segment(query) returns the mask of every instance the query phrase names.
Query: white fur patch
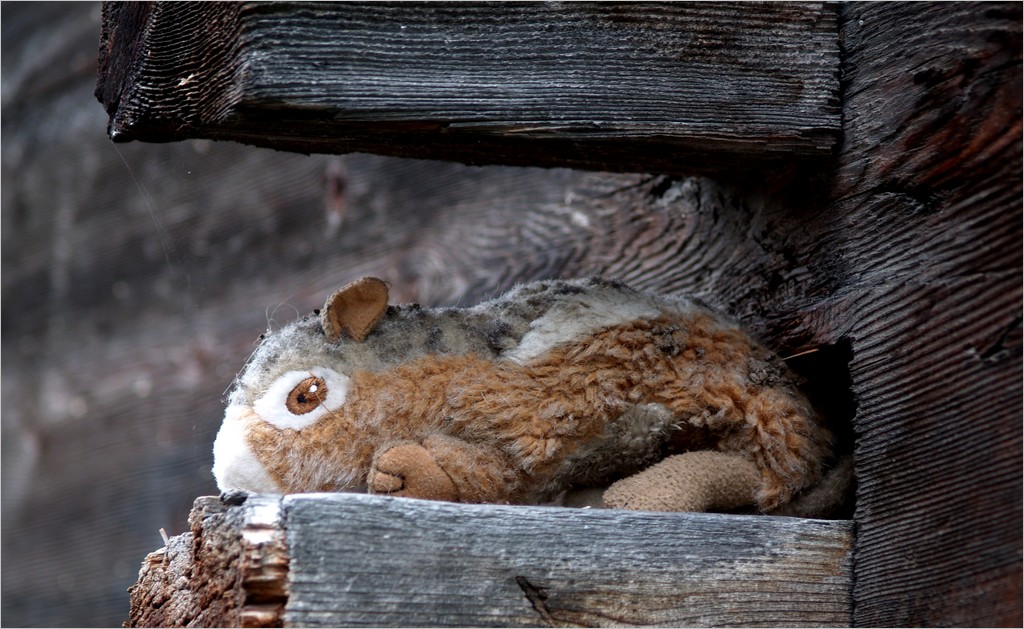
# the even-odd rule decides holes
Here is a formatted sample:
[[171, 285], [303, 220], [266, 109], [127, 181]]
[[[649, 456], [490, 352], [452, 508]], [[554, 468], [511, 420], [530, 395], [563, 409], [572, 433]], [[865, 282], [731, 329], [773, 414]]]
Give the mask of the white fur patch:
[[213, 449], [214, 455], [213, 473], [220, 491], [239, 490], [272, 493], [279, 492], [280, 489], [251, 450], [247, 438], [245, 429], [247, 422], [255, 420], [250, 409], [240, 405], [231, 405], [226, 408], [224, 420], [215, 440]]
[[[306, 370], [289, 371], [280, 376], [269, 386], [265, 392], [253, 405], [253, 410], [260, 418], [281, 429], [291, 429], [300, 430], [312, 424], [326, 414], [339, 408], [346, 399], [349, 383], [349, 377], [325, 367], [316, 367]], [[286, 401], [292, 390], [301, 382], [311, 376], [321, 377], [325, 382], [328, 390], [326, 400], [316, 408], [304, 414], [294, 414], [287, 408]]]
[[655, 318], [661, 314], [660, 309], [648, 299], [640, 296], [626, 302], [621, 293], [609, 291], [600, 291], [594, 294], [580, 294], [567, 298], [565, 302], [554, 305], [543, 315], [531, 323], [531, 327], [516, 348], [506, 353], [507, 358], [521, 364], [538, 357], [561, 344], [581, 339], [600, 330], [632, 321]]

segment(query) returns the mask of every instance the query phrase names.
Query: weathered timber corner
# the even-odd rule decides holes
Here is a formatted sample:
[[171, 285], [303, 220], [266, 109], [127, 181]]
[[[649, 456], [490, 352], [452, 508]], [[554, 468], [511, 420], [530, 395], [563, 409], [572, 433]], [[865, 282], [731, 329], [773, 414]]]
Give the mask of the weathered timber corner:
[[703, 626], [847, 626], [850, 621], [852, 522], [705, 514], [664, 514], [580, 509], [452, 504], [352, 494], [286, 495], [251, 496], [241, 505], [226, 506], [214, 497], [197, 498], [191, 519], [191, 532], [172, 538], [164, 549], [148, 555], [132, 592], [130, 626], [593, 626], [620, 625]]

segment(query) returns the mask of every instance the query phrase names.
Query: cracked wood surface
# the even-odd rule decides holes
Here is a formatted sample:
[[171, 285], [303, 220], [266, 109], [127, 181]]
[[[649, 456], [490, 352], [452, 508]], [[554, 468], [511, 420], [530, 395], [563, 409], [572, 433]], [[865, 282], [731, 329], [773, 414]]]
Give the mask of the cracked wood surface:
[[695, 174], [780, 165], [830, 157], [839, 137], [839, 48], [835, 6], [821, 3], [643, 3], [421, 3], [369, 4], [278, 2], [221, 3], [108, 3], [105, 10], [97, 94], [110, 116], [108, 132], [115, 141], [165, 141], [192, 138], [222, 139], [299, 152], [339, 153], [356, 151], [487, 164], [563, 166], [604, 170]]
[[[191, 533], [171, 539], [164, 556], [188, 538], [195, 550], [190, 561], [162, 562], [148, 559], [132, 592], [132, 626], [198, 624], [284, 626], [604, 626], [615, 625], [678, 626], [848, 626], [850, 619], [852, 523], [762, 516], [650, 513], [563, 508], [465, 505], [350, 494], [313, 494], [285, 496], [251, 496], [240, 506], [226, 507], [212, 497], [197, 500]], [[201, 613], [192, 603], [208, 591], [211, 576], [234, 584], [231, 602]], [[267, 589], [276, 594], [268, 606]]]

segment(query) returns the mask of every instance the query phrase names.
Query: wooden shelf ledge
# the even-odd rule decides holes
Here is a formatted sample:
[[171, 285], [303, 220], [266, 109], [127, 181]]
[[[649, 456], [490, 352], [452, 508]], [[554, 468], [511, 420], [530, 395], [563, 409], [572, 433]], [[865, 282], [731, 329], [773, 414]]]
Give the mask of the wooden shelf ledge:
[[190, 520], [192, 531], [175, 537], [144, 561], [138, 582], [131, 590], [131, 626], [593, 626], [626, 625], [703, 626], [849, 626], [851, 617], [852, 522], [775, 517], [455, 504], [352, 494], [252, 495], [241, 505], [227, 506], [211, 496], [197, 499]]

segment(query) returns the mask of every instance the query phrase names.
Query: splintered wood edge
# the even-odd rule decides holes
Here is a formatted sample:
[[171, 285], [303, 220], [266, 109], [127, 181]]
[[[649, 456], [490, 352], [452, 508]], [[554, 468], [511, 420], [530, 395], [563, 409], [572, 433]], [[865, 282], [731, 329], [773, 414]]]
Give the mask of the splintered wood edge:
[[196, 499], [189, 517], [190, 531], [170, 538], [164, 547], [147, 555], [140, 570], [137, 582], [130, 589], [130, 612], [125, 627], [172, 626], [223, 626], [266, 627], [281, 626], [283, 609], [287, 598], [288, 556], [280, 496], [254, 496], [241, 506], [227, 506], [216, 497], [205, 496]]
[[247, 510], [247, 517], [240, 536], [241, 572], [242, 586], [245, 594], [243, 606], [240, 611], [240, 623], [242, 627], [281, 627], [281, 616], [288, 598], [287, 587], [289, 560], [282, 501], [280, 496], [253, 496], [241, 507]]
[[[455, 504], [353, 494], [302, 494], [289, 496], [253, 495], [240, 506], [225, 507], [215, 498], [198, 498], [193, 516], [217, 530], [216, 520], [233, 521], [237, 534], [221, 536], [216, 543], [231, 545], [224, 554], [235, 556], [241, 593], [234, 608], [219, 616], [196, 610], [190, 624], [256, 627], [325, 625], [545, 626], [626, 624], [694, 626], [757, 624], [761, 626], [848, 626], [851, 616], [852, 522], [773, 517]], [[180, 570], [190, 583], [183, 589], [179, 583], [165, 597], [188, 597], [188, 604], [202, 605], [206, 576], [192, 572], [216, 569], [193, 558], [193, 564]], [[144, 619], [134, 608], [161, 596], [145, 595], [137, 584], [132, 590], [133, 620]], [[140, 583], [158, 558], [151, 553], [140, 574]], [[167, 546], [181, 543], [178, 535]], [[163, 579], [174, 584], [174, 574]]]

